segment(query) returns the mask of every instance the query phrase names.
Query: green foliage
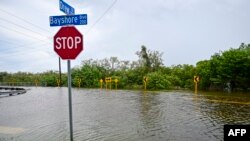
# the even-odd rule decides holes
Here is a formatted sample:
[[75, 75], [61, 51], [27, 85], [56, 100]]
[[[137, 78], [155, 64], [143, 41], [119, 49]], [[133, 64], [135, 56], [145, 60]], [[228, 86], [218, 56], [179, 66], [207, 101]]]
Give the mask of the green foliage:
[[[73, 68], [72, 71], [72, 84], [75, 88], [79, 86], [79, 81], [81, 79], [80, 86], [86, 88], [96, 88], [100, 87], [99, 79], [105, 80], [105, 77], [112, 77], [113, 80], [118, 78], [118, 88], [137, 89], [143, 89], [143, 77], [147, 75], [148, 79], [147, 88], [152, 90], [161, 89], [176, 89], [183, 88], [194, 89], [194, 84], [193, 79], [194, 75], [198, 75], [200, 77], [199, 88], [204, 90], [213, 89], [217, 89], [221, 90], [230, 84], [232, 89], [242, 89], [246, 90], [250, 88], [250, 44], [247, 45], [243, 43], [236, 49], [232, 49], [212, 55], [210, 59], [197, 62], [196, 66], [184, 64], [182, 65], [177, 65], [169, 67], [163, 66], [163, 61], [162, 57], [163, 53], [156, 51], [147, 50], [146, 46], [142, 46], [140, 51], [137, 51], [138, 59], [137, 61], [120, 60], [116, 57], [105, 58], [101, 60], [95, 60], [91, 59], [87, 60], [83, 60], [81, 65]], [[59, 79], [59, 73], [56, 71], [49, 71], [41, 73], [36, 73], [20, 72], [14, 73], [0, 72], [0, 81], [2, 85], [20, 84], [34, 85], [37, 80], [39, 86], [57, 86], [57, 82]], [[62, 79], [61, 86], [67, 86], [67, 73], [62, 73]], [[115, 88], [115, 82], [113, 82], [111, 87]]]
[[182, 88], [193, 88], [193, 83], [192, 79], [195, 73], [195, 69], [194, 66], [185, 64], [183, 65], [172, 66], [171, 71], [171, 76], [176, 77], [176, 81], [175, 84], [174, 82], [175, 86], [178, 86]]
[[82, 67], [73, 69], [72, 74], [72, 78], [73, 86], [78, 87], [78, 82], [80, 78], [81, 80], [81, 85], [82, 87], [91, 88], [99, 87], [99, 81], [102, 77], [103, 79], [102, 68], [99, 67], [93, 64], [85, 63], [84, 63]]
[[170, 89], [171, 85], [171, 83], [168, 76], [158, 71], [156, 72], [152, 72], [147, 74], [148, 81], [147, 84], [147, 88], [150, 89], [156, 90], [159, 89]]
[[57, 86], [57, 80], [59, 80], [59, 76], [57, 72], [51, 71], [47, 71], [49, 72], [46, 72], [42, 74], [40, 74], [40, 78], [39, 80], [41, 85], [44, 86], [52, 86], [50, 87], [54, 86]]
[[219, 53], [214, 54], [211, 58], [210, 60], [201, 61], [197, 63], [197, 72], [201, 77], [200, 87], [203, 89], [221, 89], [225, 88], [227, 83], [229, 83], [232, 89], [233, 90], [237, 88], [238, 89], [242, 89], [247, 90], [250, 86], [250, 54], [250, 45], [245, 45], [243, 42], [238, 49], [232, 49]]
[[140, 67], [142, 67], [144, 69], [145, 73], [152, 72], [156, 71], [162, 67], [163, 63], [162, 55], [164, 54], [157, 51], [146, 50], [148, 49], [143, 45], [140, 52], [138, 51], [135, 53], [138, 55], [139, 59], [139, 63]]
[[209, 72], [211, 72], [210, 67], [211, 69], [210, 65], [210, 61], [209, 60], [205, 60], [203, 61], [199, 61], [196, 66], [196, 71], [198, 76], [200, 76], [200, 80], [199, 85], [201, 89], [207, 90], [208, 88], [208, 86], [209, 88], [211, 84], [210, 77], [211, 73]]
[[[57, 86], [57, 79], [59, 79], [59, 77], [58, 72], [52, 71], [46, 71], [48, 72], [33, 74], [34, 73], [20, 72], [10, 74], [5, 72], [0, 73], [0, 83], [1, 81], [3, 85], [18, 85], [31, 86], [35, 86], [35, 82], [37, 81], [39, 86]], [[66, 74], [62, 74], [62, 81], [61, 85], [66, 84], [67, 79], [66, 78]]]
[[0, 72], [0, 82], [4, 82], [6, 78], [6, 76], [7, 78], [9, 74], [6, 72]]
[[56, 78], [58, 76], [54, 75], [50, 74], [52, 75], [49, 75], [43, 78], [42, 81], [43, 82], [45, 86], [56, 86], [57, 83]]

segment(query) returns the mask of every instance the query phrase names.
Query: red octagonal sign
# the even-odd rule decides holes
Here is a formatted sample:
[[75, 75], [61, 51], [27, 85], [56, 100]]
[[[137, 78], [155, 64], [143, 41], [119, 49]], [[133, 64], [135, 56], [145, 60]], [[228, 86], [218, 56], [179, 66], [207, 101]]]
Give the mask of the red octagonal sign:
[[83, 49], [83, 35], [73, 26], [69, 27], [61, 27], [59, 31], [55, 34], [54, 39], [54, 51], [63, 59], [71, 60], [75, 59], [78, 55]]

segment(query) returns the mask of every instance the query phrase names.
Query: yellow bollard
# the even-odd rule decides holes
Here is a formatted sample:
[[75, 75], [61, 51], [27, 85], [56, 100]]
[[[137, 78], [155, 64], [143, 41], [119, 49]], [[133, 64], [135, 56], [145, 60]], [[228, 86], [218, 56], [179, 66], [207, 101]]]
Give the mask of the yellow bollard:
[[112, 86], [112, 78], [110, 77], [106, 77], [105, 79], [106, 89], [108, 89], [108, 85], [111, 85], [109, 86], [111, 90]]
[[117, 80], [117, 78], [113, 81], [115, 81], [116, 89], [117, 89], [118, 78]]
[[108, 78], [107, 77], [105, 79], [106, 89], [107, 91], [108, 83]]
[[35, 82], [36, 88], [38, 85], [38, 80], [36, 78]]
[[112, 78], [110, 76], [110, 83], [109, 81], [110, 85], [110, 91], [112, 88]]
[[108, 85], [106, 81], [106, 91], [108, 86]]
[[78, 86], [80, 89], [82, 79], [80, 77], [78, 80]]
[[147, 88], [147, 86], [146, 88], [147, 84], [148, 78], [146, 77], [143, 78], [144, 86], [144, 90], [148, 89]]
[[101, 80], [100, 78], [100, 89], [102, 89], [103, 83], [102, 85], [103, 81], [102, 78]]
[[60, 86], [60, 81], [61, 80], [57, 79], [57, 84], [59, 88]]

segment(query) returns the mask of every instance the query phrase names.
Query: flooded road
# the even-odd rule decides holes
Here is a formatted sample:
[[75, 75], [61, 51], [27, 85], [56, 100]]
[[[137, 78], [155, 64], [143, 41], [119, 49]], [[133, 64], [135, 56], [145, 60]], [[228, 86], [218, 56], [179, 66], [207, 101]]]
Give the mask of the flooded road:
[[[172, 91], [168, 92], [149, 92], [122, 90], [116, 90], [80, 89], [73, 89], [72, 93], [73, 107], [73, 119], [74, 141], [92, 141], [97, 140], [118, 141], [122, 140], [127, 141], [188, 141], [201, 140], [199, 141], [223, 140], [223, 124], [250, 124], [250, 94], [232, 94], [200, 93], [196, 95], [191, 92]], [[68, 93], [67, 88], [38, 88], [32, 87], [26, 94], [7, 97], [0, 97], [0, 141], [57, 141], [69, 140], [68, 101]]]

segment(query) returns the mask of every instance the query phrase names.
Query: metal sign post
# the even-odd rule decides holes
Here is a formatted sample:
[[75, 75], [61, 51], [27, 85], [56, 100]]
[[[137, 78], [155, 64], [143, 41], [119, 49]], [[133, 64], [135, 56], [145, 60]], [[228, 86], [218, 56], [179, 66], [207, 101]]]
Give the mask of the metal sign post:
[[68, 72], [68, 92], [69, 96], [68, 94], [69, 106], [69, 119], [70, 133], [70, 140], [73, 141], [73, 124], [72, 120], [73, 122], [72, 115], [72, 100], [71, 85], [71, 69], [70, 60], [67, 60]]
[[[71, 25], [87, 25], [87, 14], [81, 14], [75, 15], [75, 12], [74, 8], [62, 0], [59, 0], [59, 9], [67, 15], [57, 16], [51, 16], [49, 17], [50, 25], [51, 27], [58, 26], [63, 26], [56, 34], [54, 37], [54, 50], [63, 60], [67, 60], [68, 72], [68, 90], [69, 110], [69, 116], [70, 136], [70, 141], [73, 141], [73, 125], [72, 106], [72, 96], [71, 89], [72, 85], [71, 78], [71, 71], [70, 60], [74, 60], [80, 53], [84, 48], [83, 47], [83, 35], [73, 26]], [[61, 68], [60, 63], [60, 57], [59, 60], [59, 72]], [[59, 81], [58, 86], [59, 86], [61, 82], [61, 75]], [[79, 88], [80, 86], [80, 82], [82, 81], [78, 81], [79, 83]]]
[[198, 85], [196, 81], [195, 84], [195, 94], [197, 94]]
[[61, 58], [59, 56], [59, 80], [60, 84], [59, 82], [59, 87], [60, 87], [62, 82], [61, 71]]

